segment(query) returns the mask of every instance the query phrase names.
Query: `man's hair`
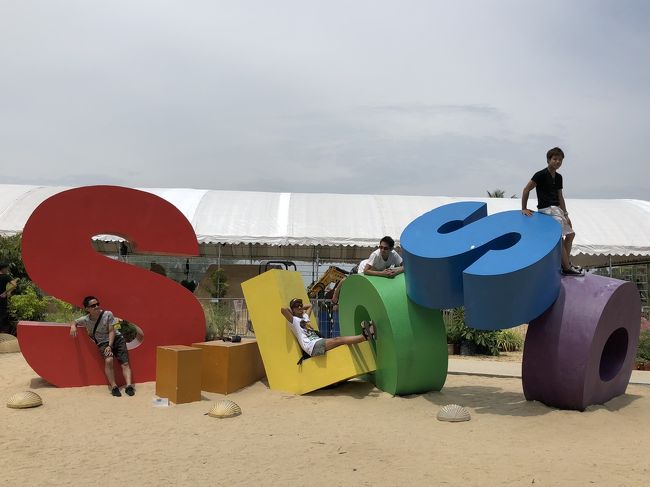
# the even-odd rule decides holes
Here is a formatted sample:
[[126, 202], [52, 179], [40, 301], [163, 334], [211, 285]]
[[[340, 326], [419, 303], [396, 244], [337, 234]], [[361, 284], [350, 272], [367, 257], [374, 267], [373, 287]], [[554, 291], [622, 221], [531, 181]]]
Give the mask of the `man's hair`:
[[0, 261], [0, 270], [11, 267], [9, 263], [4, 261]]
[[87, 307], [91, 300], [96, 300], [98, 299], [94, 296], [86, 296], [83, 300], [83, 304], [84, 308]]
[[388, 248], [393, 249], [395, 244], [394, 240], [389, 236], [384, 236], [380, 241], [380, 245], [381, 243], [385, 243], [390, 247]]
[[548, 151], [546, 157], [547, 157], [547, 161], [550, 161], [554, 156], [558, 156], [563, 159], [565, 157], [564, 153], [561, 148], [557, 147], [554, 147]]

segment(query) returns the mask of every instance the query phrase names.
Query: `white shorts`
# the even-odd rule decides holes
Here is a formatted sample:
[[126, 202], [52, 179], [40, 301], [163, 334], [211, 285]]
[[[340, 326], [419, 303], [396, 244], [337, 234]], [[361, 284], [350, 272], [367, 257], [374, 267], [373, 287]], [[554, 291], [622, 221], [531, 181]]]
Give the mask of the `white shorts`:
[[554, 218], [561, 225], [562, 229], [562, 235], [563, 237], [567, 235], [576, 233], [569, 224], [566, 216], [561, 208], [556, 206], [552, 206], [537, 210], [540, 211], [539, 212], [550, 216]]

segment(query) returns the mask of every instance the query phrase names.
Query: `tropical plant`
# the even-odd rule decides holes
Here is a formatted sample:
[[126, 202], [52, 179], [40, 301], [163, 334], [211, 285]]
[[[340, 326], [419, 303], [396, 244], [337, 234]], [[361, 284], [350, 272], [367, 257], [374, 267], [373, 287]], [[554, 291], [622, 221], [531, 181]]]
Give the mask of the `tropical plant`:
[[456, 343], [464, 341], [473, 345], [478, 353], [488, 354], [498, 356], [499, 354], [499, 348], [497, 342], [497, 331], [481, 330], [476, 329], [466, 326], [465, 321], [465, 311], [464, 307], [453, 308], [450, 318], [445, 323], [448, 337], [447, 343]]
[[643, 330], [640, 334], [638, 347], [636, 357], [637, 361], [646, 363], [650, 361], [650, 330]]
[[[488, 197], [493, 198], [505, 198], [505, 190], [500, 189], [496, 189], [492, 191], [487, 191]], [[517, 196], [512, 194], [510, 198], [517, 198]]]
[[21, 294], [12, 295], [9, 299], [8, 307], [11, 318], [15, 321], [43, 321], [48, 305], [48, 300], [42, 297], [40, 293], [37, 289], [31, 282], [27, 282], [23, 287]]
[[461, 307], [455, 308], [446, 313], [444, 321], [446, 330], [448, 344], [459, 344], [462, 339], [462, 332], [465, 327], [464, 322], [464, 308]]
[[0, 261], [8, 262], [10, 273], [14, 278], [25, 279], [28, 277], [23, 264], [21, 250], [21, 233], [8, 236], [0, 236]]
[[514, 330], [510, 329], [504, 330], [499, 330], [496, 335], [496, 340], [497, 346], [500, 352], [513, 352], [520, 351], [523, 346], [523, 338], [521, 334]]
[[64, 301], [58, 299], [52, 296], [44, 297], [46, 304], [46, 310], [44, 314], [43, 320], [48, 322], [63, 323], [70, 323], [75, 319], [82, 315], [83, 311]]
[[213, 289], [211, 292], [212, 298], [222, 298], [226, 296], [229, 287], [228, 280], [227, 276], [225, 272], [221, 267], [212, 271], [210, 275], [210, 279]]
[[223, 338], [223, 337], [231, 334], [234, 330], [234, 322], [232, 310], [224, 303], [209, 303], [203, 305], [206, 321], [206, 341], [209, 341]]

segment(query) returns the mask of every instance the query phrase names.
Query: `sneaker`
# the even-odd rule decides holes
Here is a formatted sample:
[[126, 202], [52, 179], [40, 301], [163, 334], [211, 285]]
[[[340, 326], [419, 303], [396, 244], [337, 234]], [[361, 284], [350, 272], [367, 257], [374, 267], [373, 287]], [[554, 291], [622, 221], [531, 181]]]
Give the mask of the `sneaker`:
[[376, 326], [374, 322], [375, 321], [370, 320], [368, 324], [368, 332], [370, 336], [373, 341], [376, 341], [377, 337], [376, 332]]
[[368, 329], [368, 325], [369, 325], [367, 321], [362, 321], [360, 325], [361, 326], [362, 334], [366, 340], [369, 340], [370, 339], [370, 335]]
[[134, 387], [131, 385], [127, 385], [125, 388], [125, 393], [129, 396], [134, 396], [135, 392]]
[[116, 386], [111, 389], [111, 394], [116, 397], [121, 397], [122, 395], [118, 387]]
[[562, 269], [561, 273], [563, 274], [561, 275], [567, 276], [582, 277], [583, 273], [573, 268], [569, 268], [567, 269]]

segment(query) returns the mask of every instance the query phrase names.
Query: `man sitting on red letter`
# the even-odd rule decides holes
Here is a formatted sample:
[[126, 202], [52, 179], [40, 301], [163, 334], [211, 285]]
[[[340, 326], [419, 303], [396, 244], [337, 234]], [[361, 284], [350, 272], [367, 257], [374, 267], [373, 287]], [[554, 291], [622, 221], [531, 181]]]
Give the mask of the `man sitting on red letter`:
[[113, 357], [117, 358], [121, 365], [126, 384], [125, 391], [127, 395], [133, 396], [135, 391], [131, 381], [131, 370], [129, 364], [126, 342], [122, 336], [114, 327], [115, 319], [111, 311], [101, 309], [99, 301], [93, 296], [86, 296], [83, 301], [84, 307], [88, 314], [71, 323], [70, 336], [77, 337], [77, 326], [85, 326], [89, 336], [97, 345], [100, 353], [104, 359], [105, 367], [105, 373], [111, 388], [111, 395], [118, 397], [122, 395], [116, 383], [113, 365]]

